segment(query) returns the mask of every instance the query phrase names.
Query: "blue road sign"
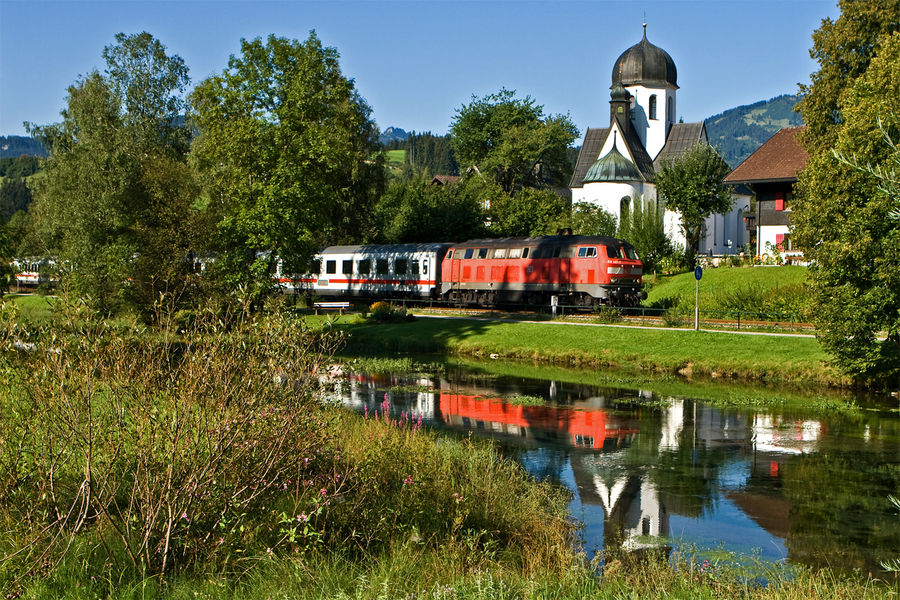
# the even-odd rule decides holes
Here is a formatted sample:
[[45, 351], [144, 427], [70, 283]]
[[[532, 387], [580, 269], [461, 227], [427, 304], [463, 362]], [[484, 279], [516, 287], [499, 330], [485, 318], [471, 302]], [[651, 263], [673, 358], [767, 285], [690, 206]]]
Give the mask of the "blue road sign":
[[697, 266], [694, 271], [694, 273], [695, 279], [699, 281], [702, 277], [702, 275], [703, 271], [701, 266]]

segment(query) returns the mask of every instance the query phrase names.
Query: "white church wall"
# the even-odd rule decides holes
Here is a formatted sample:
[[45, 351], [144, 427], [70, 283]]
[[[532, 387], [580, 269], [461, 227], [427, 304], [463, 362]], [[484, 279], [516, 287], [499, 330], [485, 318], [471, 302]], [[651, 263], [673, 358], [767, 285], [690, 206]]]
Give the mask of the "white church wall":
[[[635, 103], [632, 109], [632, 121], [636, 131], [649, 156], [654, 159], [665, 145], [669, 122], [667, 118], [668, 107], [668, 98], [672, 96], [674, 114], [675, 91], [664, 88], [649, 88], [638, 85], [625, 87], [635, 98]], [[650, 104], [650, 97], [656, 95], [656, 119], [651, 119], [649, 114]]]
[[[586, 202], [598, 206], [614, 215], [618, 221], [621, 216], [621, 201], [623, 197], [629, 197], [632, 201], [643, 196], [643, 184], [639, 182], [628, 183], [620, 182], [599, 182], [586, 184], [579, 190], [573, 191], [573, 202]], [[576, 191], [582, 193], [576, 195]]]

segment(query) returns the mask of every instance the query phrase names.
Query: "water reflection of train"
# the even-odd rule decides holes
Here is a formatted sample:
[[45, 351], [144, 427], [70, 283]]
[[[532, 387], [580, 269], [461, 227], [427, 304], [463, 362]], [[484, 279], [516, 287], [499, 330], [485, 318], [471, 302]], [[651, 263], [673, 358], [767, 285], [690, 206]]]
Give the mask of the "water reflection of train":
[[597, 398], [582, 399], [569, 406], [547, 405], [530, 406], [505, 402], [500, 398], [487, 394], [476, 385], [460, 386], [441, 379], [420, 379], [404, 382], [390, 376], [368, 375], [356, 375], [351, 378], [349, 394], [345, 403], [356, 410], [380, 411], [386, 399], [389, 404], [384, 406], [396, 417], [402, 412], [422, 417], [424, 421], [465, 432], [472, 430], [528, 445], [551, 444], [577, 448], [611, 451], [628, 446], [638, 430], [628, 419], [610, 415], [607, 411], [597, 407]]

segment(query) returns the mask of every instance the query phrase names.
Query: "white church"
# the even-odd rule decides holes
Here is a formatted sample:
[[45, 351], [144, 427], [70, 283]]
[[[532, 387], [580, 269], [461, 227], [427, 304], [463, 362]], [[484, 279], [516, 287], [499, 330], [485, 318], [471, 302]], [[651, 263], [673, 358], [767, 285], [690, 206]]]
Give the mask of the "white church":
[[[697, 143], [709, 142], [704, 123], [676, 123], [677, 70], [669, 53], [647, 41], [645, 23], [643, 39], [621, 54], [613, 66], [610, 100], [610, 123], [608, 127], [587, 129], [570, 184], [573, 203], [584, 202], [599, 206], [620, 219], [623, 212], [638, 202], [657, 203], [654, 175], [664, 162], [679, 155]], [[749, 239], [742, 215], [749, 208], [750, 196], [734, 195], [734, 205], [729, 213], [712, 215], [706, 219], [699, 249], [700, 254], [738, 254]], [[666, 232], [676, 245], [685, 246], [685, 238], [678, 213], [666, 210], [664, 220]]]

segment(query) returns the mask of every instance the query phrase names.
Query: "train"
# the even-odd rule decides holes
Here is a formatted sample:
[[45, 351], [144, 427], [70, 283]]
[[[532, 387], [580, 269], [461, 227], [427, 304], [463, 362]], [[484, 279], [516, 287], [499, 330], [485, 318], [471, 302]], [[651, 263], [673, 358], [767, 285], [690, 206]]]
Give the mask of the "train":
[[633, 246], [625, 240], [609, 237], [562, 234], [527, 238], [480, 239], [457, 243], [428, 243], [381, 245], [332, 246], [321, 249], [314, 257], [308, 273], [287, 276], [279, 272], [276, 276], [283, 289], [327, 299], [400, 299], [440, 300], [460, 305], [488, 306], [509, 305], [547, 305], [552, 303], [593, 308], [601, 305], [635, 306], [648, 296], [643, 290], [643, 266]]

